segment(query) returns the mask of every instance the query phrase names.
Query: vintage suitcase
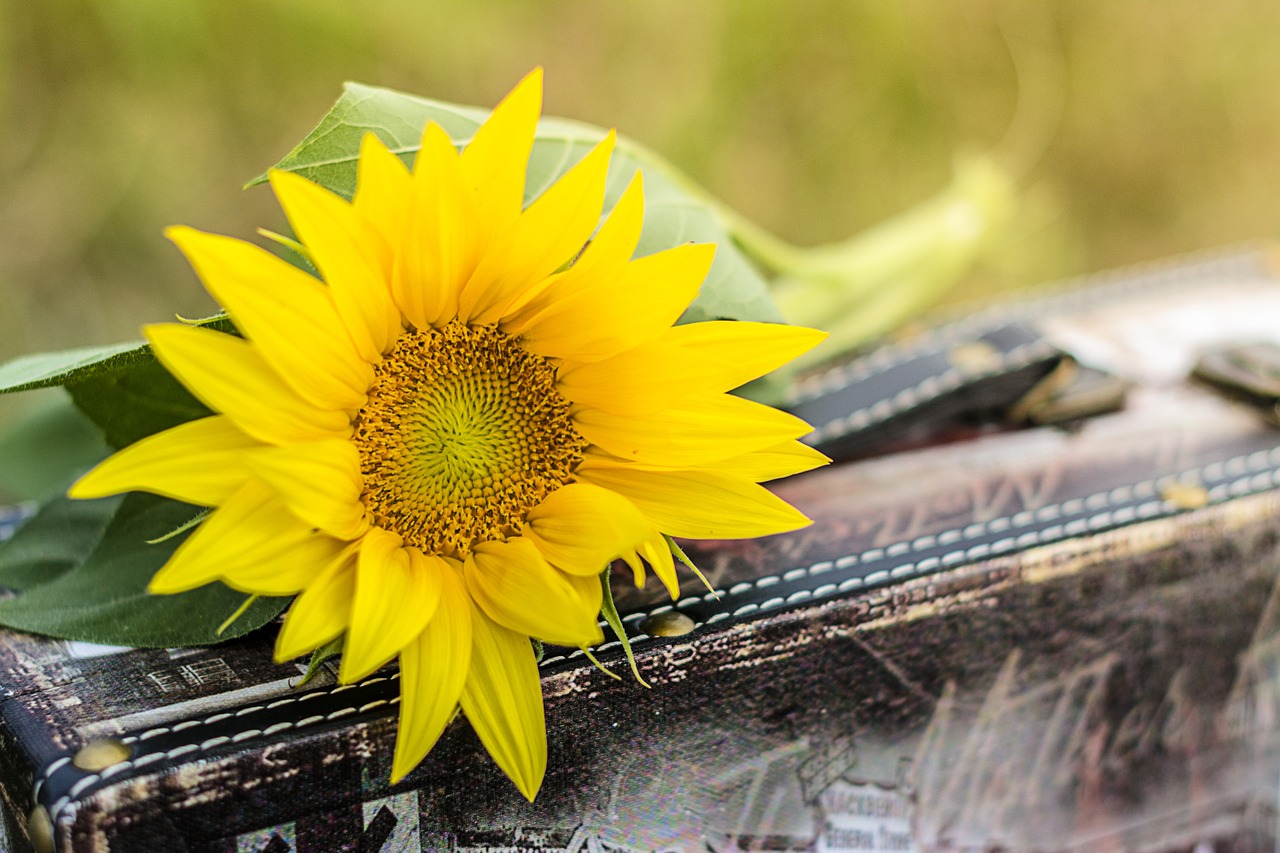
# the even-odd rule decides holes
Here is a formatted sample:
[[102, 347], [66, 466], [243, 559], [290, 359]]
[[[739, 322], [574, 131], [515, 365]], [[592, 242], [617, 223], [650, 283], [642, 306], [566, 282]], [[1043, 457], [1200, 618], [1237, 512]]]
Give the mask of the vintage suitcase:
[[[652, 590], [618, 595], [647, 688], [603, 675], [578, 652], [550, 651], [543, 664], [551, 762], [543, 790], [530, 805], [493, 765], [464, 721], [455, 721], [426, 762], [398, 786], [388, 787], [397, 687], [393, 669], [344, 688], [329, 673], [298, 690], [301, 666], [272, 664], [270, 630], [219, 647], [165, 651], [116, 650], [5, 633], [0, 644], [0, 779], [6, 848], [15, 851], [535, 851], [921, 850], [1244, 851], [1275, 849], [1280, 766], [1280, 460], [1274, 345], [1280, 344], [1280, 283], [1273, 255], [1251, 251], [1126, 272], [967, 316], [807, 378], [791, 403], [816, 425], [814, 440], [843, 462], [776, 486], [816, 521], [810, 529], [757, 541], [704, 543], [691, 551], [717, 593], [690, 580], [674, 607]], [[610, 668], [626, 673], [616, 642], [599, 651]]]

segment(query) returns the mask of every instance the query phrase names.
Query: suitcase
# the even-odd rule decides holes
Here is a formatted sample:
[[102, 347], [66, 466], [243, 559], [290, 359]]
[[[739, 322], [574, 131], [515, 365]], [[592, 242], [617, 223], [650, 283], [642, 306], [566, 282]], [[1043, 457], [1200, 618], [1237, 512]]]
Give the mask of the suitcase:
[[1274, 254], [1252, 250], [1121, 271], [952, 318], [796, 382], [789, 405], [815, 425], [814, 439], [838, 464], [776, 484], [776, 491], [815, 519], [811, 528], [764, 539], [689, 545], [714, 592], [689, 578], [674, 605], [657, 591], [614, 588], [646, 688], [631, 679], [616, 641], [596, 651], [617, 682], [576, 651], [550, 649], [541, 662], [549, 741], [549, 774], [535, 803], [528, 803], [493, 764], [463, 718], [455, 721], [425, 762], [397, 786], [388, 786], [398, 690], [394, 667], [341, 687], [329, 665], [301, 688], [302, 663], [273, 664], [271, 628], [219, 646], [165, 651], [116, 649], [8, 633], [0, 634], [0, 784], [8, 851], [297, 851], [901, 851], [980, 850], [1250, 851], [1275, 849], [1280, 772], [1280, 451], [1271, 349], [1280, 343], [1280, 286]]

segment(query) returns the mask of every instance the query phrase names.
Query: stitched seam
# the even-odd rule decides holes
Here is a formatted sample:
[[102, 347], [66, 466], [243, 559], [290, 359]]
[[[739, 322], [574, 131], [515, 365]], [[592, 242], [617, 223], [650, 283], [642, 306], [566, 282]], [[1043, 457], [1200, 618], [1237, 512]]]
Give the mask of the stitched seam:
[[[770, 575], [706, 595], [695, 595], [624, 617], [623, 622], [637, 622], [658, 614], [702, 602], [711, 597], [723, 599], [770, 586], [784, 580], [794, 580], [893, 556], [915, 553], [944, 544], [951, 544], [1010, 529], [1091, 511], [1091, 515], [1020, 534], [900, 565], [818, 589], [843, 592], [895, 578], [911, 577], [937, 568], [985, 558], [1138, 520], [1145, 520], [1178, 511], [1175, 506], [1157, 496], [1160, 488], [1175, 483], [1199, 482], [1231, 476], [1236, 478], [1208, 489], [1208, 505], [1280, 486], [1280, 456], [1279, 447], [1208, 464], [1200, 468], [1155, 478], [1047, 506], [920, 537], [909, 543], [896, 543]], [[694, 624], [694, 628], [757, 611], [776, 608], [788, 599], [772, 598], [762, 603], [751, 603], [730, 611], [722, 611]], [[585, 656], [580, 649], [567, 654], [544, 658], [543, 665]], [[1113, 506], [1143, 497], [1153, 498], [1135, 507]], [[597, 653], [623, 645], [615, 640], [594, 648]], [[628, 639], [633, 643], [650, 637], [641, 633]], [[819, 595], [816, 589], [808, 598]]]
[[[399, 702], [399, 696], [389, 700], [380, 699], [357, 706], [342, 708], [326, 714], [273, 724], [265, 729], [250, 729], [228, 736], [217, 736], [197, 744], [184, 744], [163, 752], [145, 753], [110, 766], [101, 772], [87, 774], [72, 785], [67, 794], [52, 805], [51, 815], [55, 818], [68, 803], [89, 786], [112, 777], [127, 769], [145, 766], [164, 759], [177, 757], [195, 751], [206, 751], [219, 746], [291, 729], [298, 729]], [[298, 703], [352, 689], [399, 678], [399, 673], [369, 678], [355, 685], [342, 685], [264, 704], [244, 707], [233, 712], [220, 712], [203, 719], [183, 721], [172, 726], [162, 726], [147, 730], [139, 735], [121, 738], [122, 742], [130, 744], [138, 743], [156, 736], [214, 724], [257, 711]], [[41, 788], [54, 773], [72, 760], [65, 755], [47, 766], [33, 787], [33, 797], [37, 796]]]
[[[1007, 370], [1021, 368], [1054, 351], [1052, 345], [1042, 339], [1018, 346], [1002, 355], [998, 365], [986, 370], [975, 371], [952, 367], [939, 374], [927, 377], [911, 387], [900, 391], [891, 398], [880, 400], [870, 406], [856, 410], [816, 426], [806, 441], [820, 441], [837, 439], [890, 419], [942, 396], [961, 387], [966, 380], [977, 380], [997, 375]], [[843, 390], [845, 386], [828, 389], [832, 392]]]
[[1159, 288], [1162, 295], [1171, 287], [1204, 286], [1211, 276], [1229, 276], [1238, 281], [1273, 281], [1274, 277], [1259, 267], [1259, 252], [1245, 248], [1216, 250], [1109, 271], [1070, 278], [1046, 287], [1047, 292], [1030, 295], [1026, 300], [989, 308], [931, 329], [902, 348], [887, 347], [797, 381], [789, 399], [792, 406], [844, 389], [852, 384], [936, 351], [939, 345], [971, 336], [974, 329], [993, 330], [1002, 325], [1021, 322], [1034, 324], [1038, 318], [1068, 311], [1084, 309], [1118, 299], [1131, 298]]

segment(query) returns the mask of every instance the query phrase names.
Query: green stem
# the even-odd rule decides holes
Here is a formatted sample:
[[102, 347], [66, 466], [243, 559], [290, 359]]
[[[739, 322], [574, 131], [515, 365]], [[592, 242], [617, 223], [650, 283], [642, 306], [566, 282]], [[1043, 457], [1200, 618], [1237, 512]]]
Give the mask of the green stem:
[[629, 640], [613, 599], [610, 586], [610, 567], [606, 566], [600, 576], [603, 592], [603, 599], [601, 613], [621, 644], [623, 648], [633, 674], [638, 683], [647, 689], [651, 686], [641, 677]]

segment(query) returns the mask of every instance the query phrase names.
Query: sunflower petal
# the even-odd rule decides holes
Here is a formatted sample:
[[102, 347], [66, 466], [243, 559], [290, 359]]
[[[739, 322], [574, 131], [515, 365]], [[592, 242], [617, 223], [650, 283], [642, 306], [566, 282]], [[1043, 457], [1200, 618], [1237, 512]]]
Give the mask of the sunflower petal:
[[726, 474], [703, 470], [655, 471], [588, 458], [576, 470], [577, 478], [618, 492], [632, 501], [660, 530], [671, 535], [693, 539], [726, 539], [751, 538], [794, 530], [811, 524], [809, 519], [763, 487]]
[[375, 363], [402, 331], [399, 311], [392, 302], [379, 251], [379, 240], [374, 226], [357, 213], [351, 205], [333, 193], [295, 174], [276, 170], [270, 173], [271, 185], [295, 232], [306, 246], [312, 260], [328, 285], [333, 304], [359, 355], [366, 362]]
[[502, 330], [514, 336], [522, 334], [531, 322], [546, 310], [585, 288], [589, 288], [593, 281], [612, 280], [619, 275], [634, 253], [642, 231], [644, 212], [643, 184], [641, 174], [637, 172], [609, 215], [569, 269], [549, 277], [509, 309], [509, 314], [500, 321]]
[[741, 477], [756, 482], [765, 482], [806, 472], [830, 463], [831, 459], [821, 452], [798, 441], [789, 441], [718, 462], [708, 467], [718, 472]]
[[290, 660], [312, 651], [337, 637], [348, 627], [355, 587], [355, 567], [358, 545], [352, 544], [343, 549], [340, 553], [295, 600], [287, 613], [277, 639], [274, 656], [277, 663]]
[[655, 465], [674, 466], [700, 466], [767, 447], [812, 432], [809, 425], [793, 415], [747, 400], [729, 395], [721, 394], [683, 401], [680, 405], [637, 418], [586, 408], [574, 413], [574, 425], [584, 438], [622, 459]]
[[460, 574], [450, 565], [440, 572], [440, 605], [421, 633], [400, 651], [401, 699], [391, 783], [396, 784], [415, 767], [430, 750], [454, 715], [468, 674], [472, 651], [472, 605]]
[[[606, 218], [568, 272], [571, 282], [564, 287], [578, 286], [587, 281], [611, 277], [627, 265], [635, 253], [643, 230], [645, 207], [643, 177], [638, 170]], [[578, 279], [575, 286], [571, 279]]]
[[360, 358], [324, 286], [310, 275], [255, 245], [236, 239], [179, 226], [166, 229], [166, 235], [181, 249], [210, 293], [225, 307], [236, 325], [297, 395], [319, 407], [354, 410], [363, 405], [373, 372], [368, 362]]
[[391, 247], [398, 244], [401, 238], [412, 186], [411, 173], [402, 160], [389, 150], [373, 132], [368, 132], [362, 137], [359, 155], [356, 187], [352, 203], [355, 210], [376, 229], [379, 235], [377, 248], [384, 279], [390, 280], [392, 259]]
[[459, 319], [470, 324], [492, 324], [503, 318], [512, 303], [579, 253], [599, 223], [610, 157], [616, 141], [616, 133], [611, 132], [528, 207], [519, 220], [510, 252], [487, 257], [462, 291], [459, 301]]
[[283, 447], [262, 449], [246, 456], [246, 462], [253, 474], [269, 486], [298, 518], [337, 538], [351, 540], [364, 533], [368, 526], [361, 500], [362, 482], [358, 452], [349, 441], [324, 440]]
[[566, 366], [558, 374], [557, 386], [566, 398], [580, 404], [627, 416], [639, 416], [668, 407], [688, 397], [729, 391], [784, 364], [822, 341], [827, 333], [788, 325], [732, 321], [715, 321], [679, 325], [666, 330], [654, 340], [600, 361]]
[[539, 355], [581, 362], [597, 361], [655, 339], [678, 319], [695, 297], [711, 265], [715, 250], [714, 244], [685, 244], [630, 262], [613, 278], [584, 280], [572, 275], [573, 267], [537, 298], [541, 309], [511, 329], [521, 335], [526, 347]]
[[203, 521], [151, 580], [147, 591], [156, 594], [180, 593], [219, 579], [241, 591], [253, 594], [276, 596], [295, 594], [310, 585], [321, 569], [338, 556], [345, 543], [314, 531], [311, 526], [295, 518], [266, 487], [255, 481], [249, 481]]
[[215, 506], [224, 502], [244, 484], [249, 475], [241, 457], [246, 450], [261, 447], [261, 443], [235, 427], [227, 417], [215, 416], [188, 422], [147, 437], [109, 457], [73, 485], [69, 491], [72, 498], [93, 498], [133, 491], [145, 491], [201, 506]]
[[340, 669], [340, 681], [349, 684], [373, 672], [391, 659], [418, 636], [437, 610], [441, 596], [441, 573], [454, 571], [440, 557], [424, 555], [416, 549], [404, 548], [398, 535], [373, 527], [362, 539], [356, 570], [355, 591], [348, 634]]
[[157, 358], [195, 396], [212, 409], [223, 414], [240, 429], [267, 444], [281, 444], [327, 437], [347, 437], [350, 433], [350, 418], [341, 410], [318, 408], [295, 394], [263, 359], [255, 345], [234, 336], [199, 327], [171, 323], [146, 326], [144, 331]]
[[410, 322], [420, 329], [442, 324], [456, 314], [459, 290], [474, 269], [476, 261], [475, 195], [462, 176], [458, 153], [447, 133], [436, 123], [426, 125], [415, 164], [412, 196], [399, 242], [391, 282], [391, 291], [395, 302]]
[[461, 154], [461, 162], [466, 179], [477, 192], [479, 225], [484, 229], [481, 239], [482, 245], [491, 243], [499, 236], [510, 230], [522, 212], [527, 167], [541, 110], [543, 91], [542, 68], [535, 68], [503, 99], [480, 127]]
[[649, 537], [633, 551], [621, 556], [632, 570], [636, 587], [643, 588], [645, 581], [644, 563], [648, 562], [674, 601], [679, 597], [679, 581], [676, 573], [673, 556], [661, 531], [651, 526]]
[[596, 621], [600, 601], [583, 596], [579, 588], [546, 561], [533, 543], [523, 537], [509, 540], [478, 543], [464, 565], [464, 576], [473, 599], [491, 618], [513, 630], [554, 644], [577, 647], [601, 642], [602, 633]]
[[542, 783], [547, 761], [545, 721], [539, 675], [532, 647], [527, 636], [505, 627], [490, 619], [479, 607], [473, 610], [472, 654], [468, 675], [460, 700], [463, 711], [488, 752], [526, 798], [532, 801]]
[[558, 489], [530, 511], [522, 535], [534, 544], [549, 563], [568, 574], [595, 577], [615, 558], [636, 548], [650, 533], [651, 525], [632, 503], [617, 493], [585, 483], [572, 483]]

